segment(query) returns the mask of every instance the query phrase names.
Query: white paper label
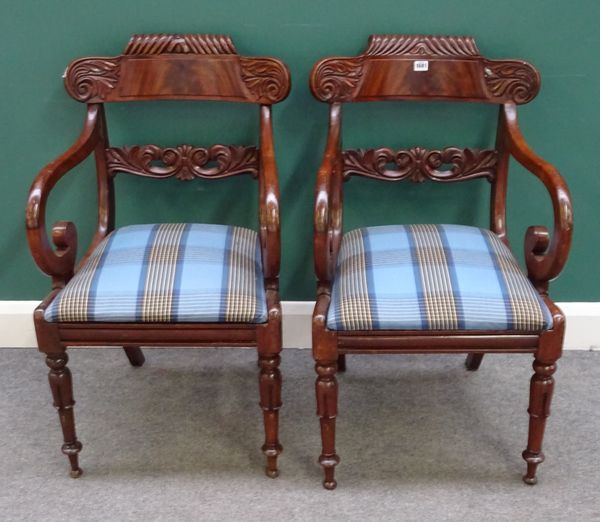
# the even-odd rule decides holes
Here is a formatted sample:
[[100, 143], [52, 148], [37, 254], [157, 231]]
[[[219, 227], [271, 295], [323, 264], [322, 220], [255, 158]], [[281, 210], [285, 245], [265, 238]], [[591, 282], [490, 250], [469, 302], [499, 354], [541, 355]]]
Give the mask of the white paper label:
[[413, 64], [413, 70], [419, 72], [428, 71], [428, 67], [429, 63], [426, 59], [422, 61], [414, 61]]

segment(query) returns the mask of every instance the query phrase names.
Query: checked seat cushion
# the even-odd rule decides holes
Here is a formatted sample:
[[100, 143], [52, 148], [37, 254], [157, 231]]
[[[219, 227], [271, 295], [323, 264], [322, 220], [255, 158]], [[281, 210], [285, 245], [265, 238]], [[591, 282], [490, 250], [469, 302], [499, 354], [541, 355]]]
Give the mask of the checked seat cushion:
[[327, 321], [330, 330], [510, 330], [535, 332], [551, 328], [552, 318], [549, 310], [533, 286], [522, 271], [508, 247], [491, 231], [479, 228], [459, 225], [397, 225], [371, 227], [353, 230], [343, 235]]
[[259, 241], [255, 231], [239, 227], [207, 224], [149, 224], [128, 226], [115, 230], [102, 241], [77, 273], [57, 295], [45, 312], [46, 322], [232, 322], [255, 323], [267, 322], [267, 311]]

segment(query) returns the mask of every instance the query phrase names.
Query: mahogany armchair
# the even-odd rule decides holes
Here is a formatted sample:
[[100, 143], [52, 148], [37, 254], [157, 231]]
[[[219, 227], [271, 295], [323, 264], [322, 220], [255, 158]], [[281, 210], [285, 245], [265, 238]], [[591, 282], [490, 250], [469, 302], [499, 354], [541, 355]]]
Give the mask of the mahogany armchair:
[[[561, 355], [565, 323], [564, 315], [548, 296], [549, 281], [558, 276], [567, 260], [572, 234], [572, 210], [568, 188], [556, 169], [530, 150], [517, 124], [517, 105], [531, 101], [539, 92], [540, 78], [536, 68], [521, 60], [489, 60], [481, 56], [472, 37], [373, 35], [365, 52], [356, 57], [326, 58], [314, 64], [309, 83], [314, 97], [329, 104], [329, 132], [324, 156], [317, 178], [314, 214], [314, 255], [318, 287], [313, 319], [313, 353], [316, 363], [317, 414], [320, 418], [322, 449], [319, 461], [324, 469], [324, 488], [335, 489], [334, 470], [339, 461], [335, 446], [338, 385], [335, 372], [345, 370], [345, 354], [467, 353], [466, 369], [477, 370], [485, 353], [532, 353], [534, 358], [529, 407], [529, 438], [523, 457], [527, 464], [525, 483], [536, 484], [536, 469], [543, 460], [542, 441], [553, 389], [556, 361]], [[341, 119], [343, 102], [435, 100], [490, 103], [500, 105], [495, 148], [486, 150], [452, 147], [432, 151], [421, 148], [341, 150]], [[408, 225], [369, 227], [342, 233], [343, 183], [355, 175], [392, 183], [401, 181], [450, 183], [485, 177], [491, 184], [490, 230], [456, 225]], [[525, 237], [526, 277], [510, 251], [506, 225], [506, 201], [509, 160], [512, 156], [546, 186], [555, 212], [553, 235], [543, 226], [528, 227]]]
[[[281, 405], [281, 378], [279, 369], [281, 345], [281, 313], [278, 286], [280, 263], [279, 192], [272, 133], [271, 106], [285, 99], [291, 86], [288, 68], [278, 59], [239, 56], [228, 35], [133, 35], [123, 54], [115, 57], [88, 57], [74, 60], [65, 71], [65, 86], [72, 99], [88, 104], [84, 127], [78, 139], [64, 154], [41, 170], [31, 187], [26, 212], [27, 237], [35, 262], [52, 280], [52, 291], [33, 312], [39, 350], [46, 354], [50, 386], [64, 436], [62, 451], [70, 461], [71, 477], [79, 477], [82, 472], [77, 459], [82, 446], [75, 433], [72, 382], [66, 350], [69, 346], [121, 346], [134, 367], [145, 363], [140, 345], [191, 347], [258, 347], [260, 405], [264, 413], [266, 472], [269, 477], [278, 476], [277, 457], [283, 451], [278, 439], [278, 411]], [[259, 211], [258, 231], [232, 226], [190, 223], [139, 225], [115, 228], [115, 205], [113, 179], [118, 172], [159, 179], [172, 177], [186, 181], [202, 178], [207, 180], [247, 174], [258, 180]], [[259, 146], [215, 145], [205, 148], [189, 145], [165, 148], [154, 145], [110, 147], [103, 103], [137, 100], [205, 100], [256, 103], [259, 107], [260, 128]], [[61, 177], [91, 154], [95, 157], [98, 195], [98, 217], [95, 235], [80, 261], [76, 263], [77, 237], [74, 223], [60, 221], [52, 227], [51, 242], [46, 233], [45, 210], [49, 193]]]

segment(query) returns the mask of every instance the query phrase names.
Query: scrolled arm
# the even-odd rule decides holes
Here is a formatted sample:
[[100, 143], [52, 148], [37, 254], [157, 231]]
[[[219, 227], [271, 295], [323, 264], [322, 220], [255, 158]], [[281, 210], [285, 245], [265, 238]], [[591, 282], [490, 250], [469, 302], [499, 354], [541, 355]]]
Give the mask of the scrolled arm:
[[554, 215], [554, 229], [551, 238], [546, 226], [532, 226], [527, 229], [525, 237], [525, 259], [529, 277], [539, 290], [546, 293], [548, 282], [559, 275], [567, 260], [572, 239], [573, 223], [573, 215], [570, 194], [565, 181], [556, 169], [550, 164], [534, 153], [525, 140], [518, 126], [516, 108], [515, 104], [505, 104], [504, 109], [506, 146], [511, 155], [523, 166], [541, 180], [549, 193], [552, 203]]
[[259, 178], [259, 235], [261, 244], [262, 260], [265, 279], [276, 281], [279, 275], [280, 267], [280, 225], [279, 192], [277, 169], [275, 159], [272, 130], [271, 107], [267, 105], [262, 105], [260, 123], [260, 155]]
[[56, 247], [56, 251], [51, 247], [46, 231], [45, 218], [46, 204], [50, 192], [57, 182], [70, 170], [80, 163], [93, 152], [100, 139], [99, 124], [99, 105], [90, 105], [87, 112], [83, 130], [76, 141], [65, 153], [42, 169], [34, 180], [29, 193], [26, 211], [26, 225], [28, 242], [35, 261], [41, 270], [52, 277], [54, 287], [63, 285], [73, 274], [77, 249], [77, 234], [75, 225], [71, 222], [59, 221], [52, 228], [52, 242]]
[[333, 279], [335, 270], [337, 253], [336, 244], [339, 240], [341, 235], [341, 172], [337, 172], [337, 180], [335, 175], [340, 166], [341, 151], [340, 146], [341, 104], [332, 104], [330, 111], [330, 119], [327, 143], [323, 159], [318, 172], [315, 193], [314, 220], [314, 237], [313, 244], [315, 271], [320, 285], [329, 286]]

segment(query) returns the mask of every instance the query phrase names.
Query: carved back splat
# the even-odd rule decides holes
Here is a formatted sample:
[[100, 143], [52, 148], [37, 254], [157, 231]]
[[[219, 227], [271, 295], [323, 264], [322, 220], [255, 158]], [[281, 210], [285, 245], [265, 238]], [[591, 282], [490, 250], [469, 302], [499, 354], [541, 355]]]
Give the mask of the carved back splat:
[[[182, 145], [172, 148], [163, 148], [153, 145], [126, 147], [113, 147], [106, 149], [108, 173], [113, 176], [120, 172], [155, 178], [165, 178], [172, 177], [186, 181], [196, 178], [217, 179], [247, 173], [254, 177], [258, 175], [259, 160], [258, 149], [252, 146], [240, 146], [214, 145], [208, 148], [201, 148], [188, 145]], [[207, 165], [214, 162], [215, 166], [207, 167]]]
[[[345, 180], [354, 175], [363, 176], [386, 181], [400, 181], [407, 180], [415, 182], [423, 182], [427, 180], [438, 182], [447, 182], [462, 181], [479, 178], [487, 178], [490, 182], [495, 179], [498, 156], [497, 150], [448, 147], [441, 150], [430, 150], [419, 147], [408, 149], [403, 149], [396, 151], [388, 148], [348, 150], [343, 151], [343, 176]], [[438, 170], [443, 164], [450, 164], [451, 168], [447, 170]], [[398, 168], [392, 169], [385, 168], [390, 162]]]
[[286, 66], [277, 59], [239, 56], [230, 37], [221, 35], [169, 34], [134, 35], [122, 55], [114, 57], [88, 57], [75, 60], [68, 67], [65, 76], [65, 85], [69, 94], [77, 101], [91, 103], [138, 100], [163, 99], [221, 100], [267, 104], [277, 103], [287, 97], [290, 87], [290, 77]]
[[473, 38], [462, 37], [412, 35], [371, 35], [366, 51], [356, 57], [340, 57], [326, 58], [316, 63], [310, 77], [311, 90], [316, 98], [329, 103], [355, 101], [440, 99], [497, 103], [513, 102], [519, 105], [531, 101], [539, 92], [540, 76], [536, 69], [528, 63], [520, 60], [489, 60], [481, 56]]

